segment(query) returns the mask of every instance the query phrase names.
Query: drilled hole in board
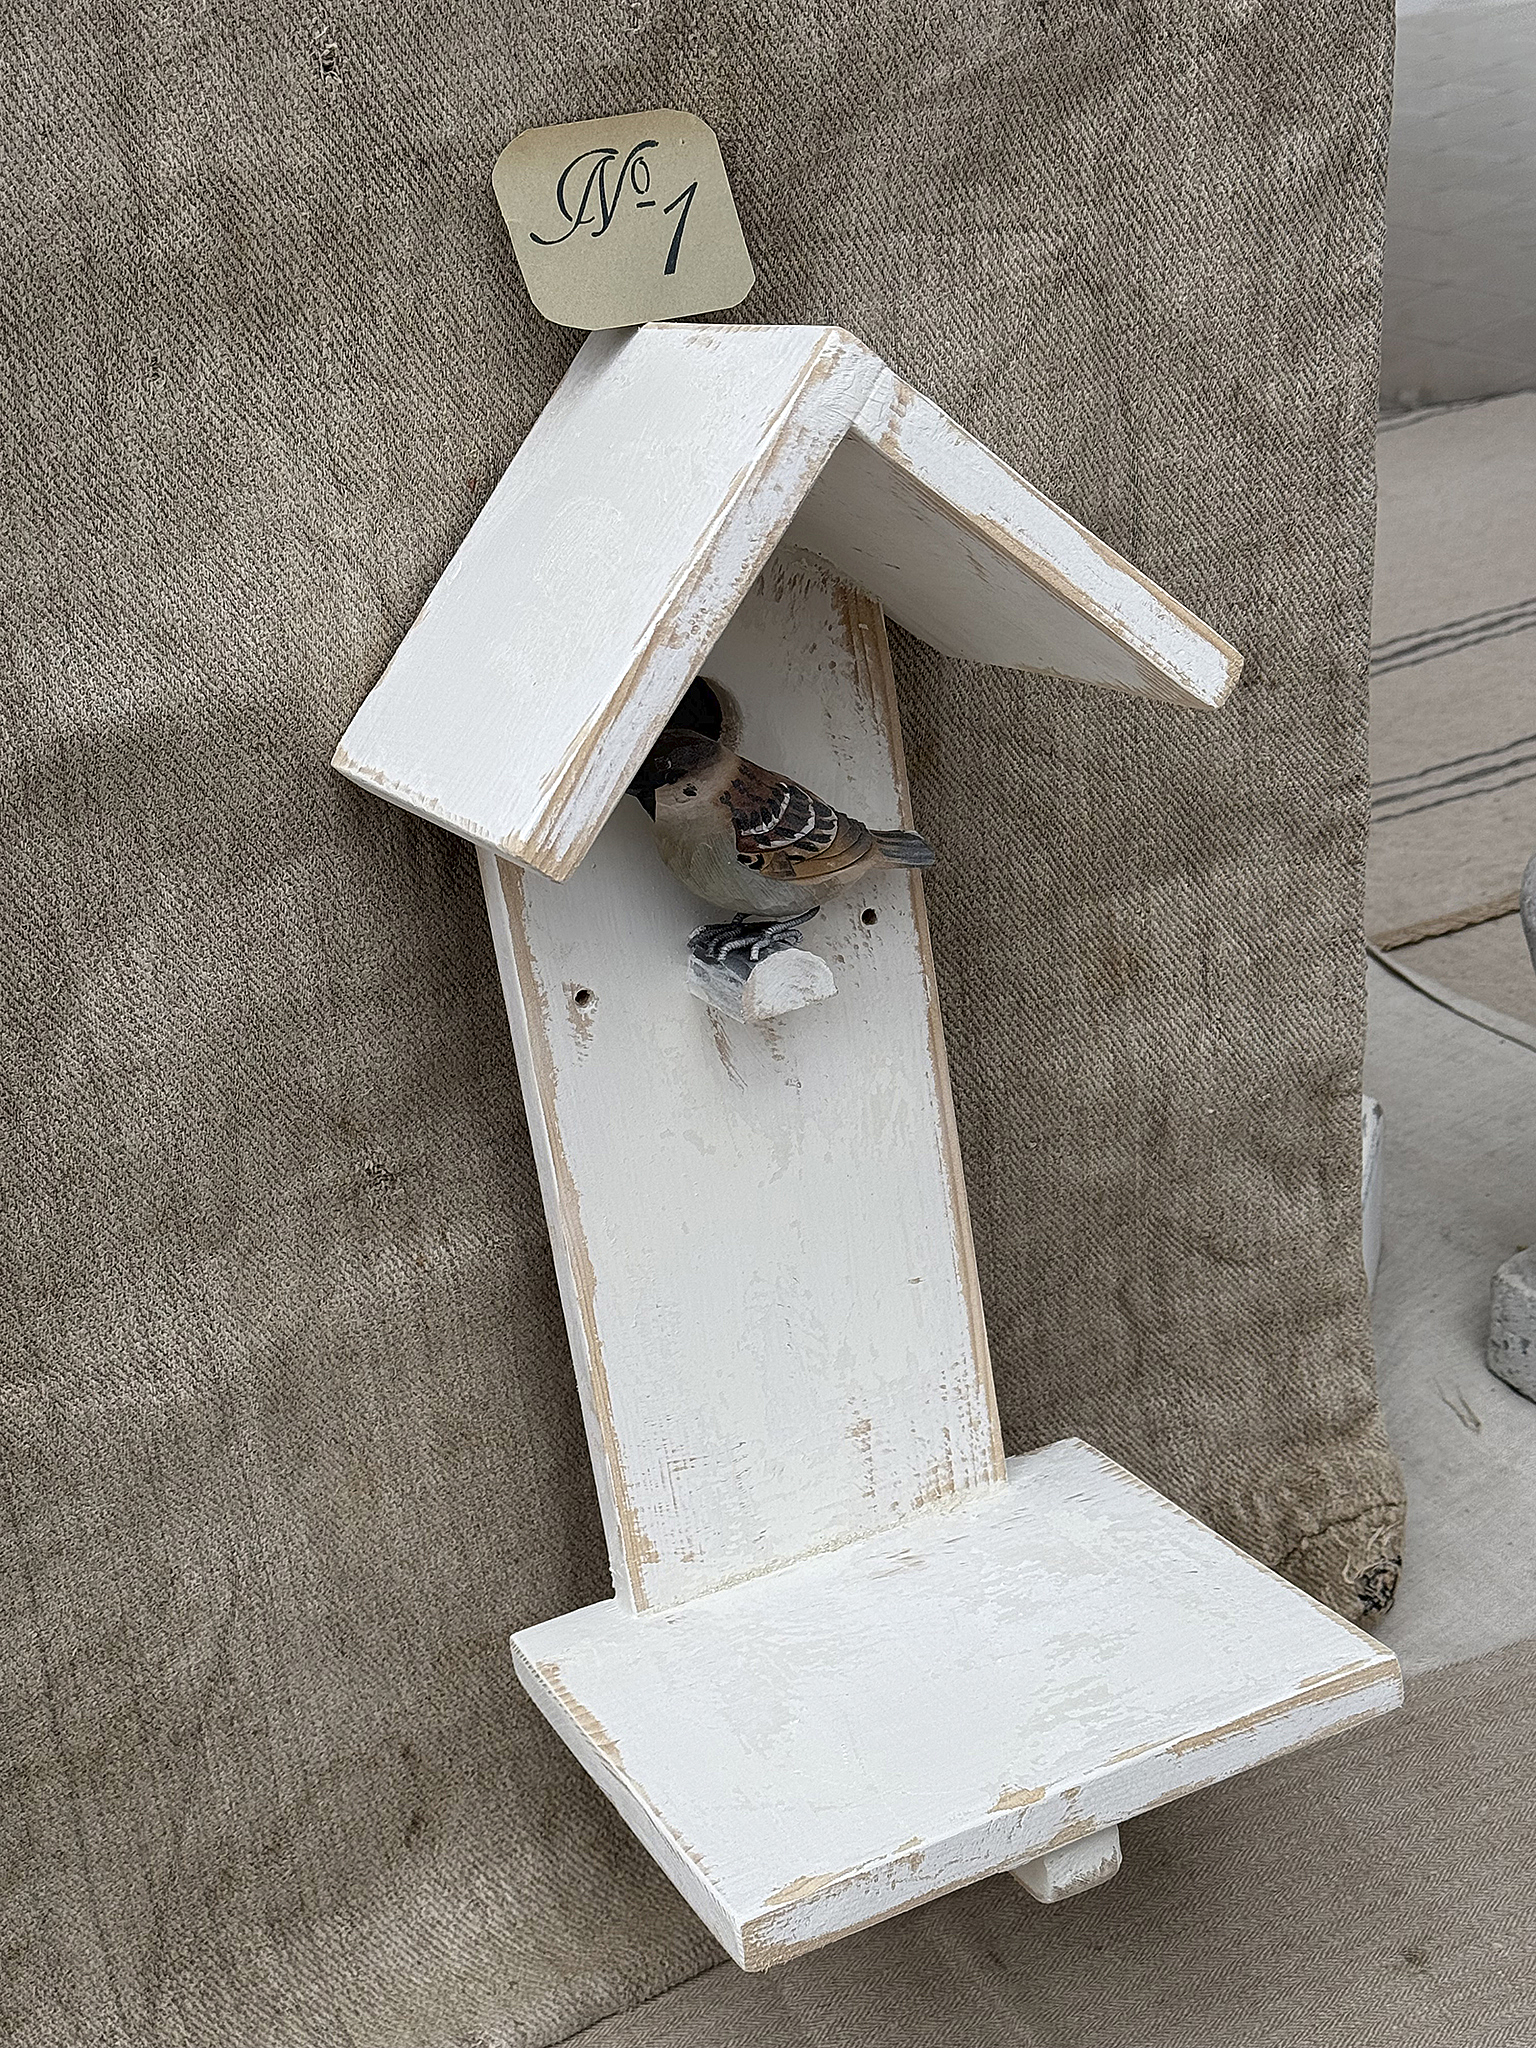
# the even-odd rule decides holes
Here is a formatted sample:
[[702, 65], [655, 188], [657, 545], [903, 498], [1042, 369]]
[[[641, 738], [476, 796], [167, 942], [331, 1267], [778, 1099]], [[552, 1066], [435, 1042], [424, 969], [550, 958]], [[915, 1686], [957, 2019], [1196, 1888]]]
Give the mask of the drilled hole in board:
[[866, 925], [872, 925], [877, 922], [877, 912], [872, 908], [867, 908], [862, 913], [862, 922]]
[[580, 987], [574, 993], [573, 1000], [576, 1007], [583, 1010], [590, 1008], [595, 1002], [595, 994], [590, 988]]

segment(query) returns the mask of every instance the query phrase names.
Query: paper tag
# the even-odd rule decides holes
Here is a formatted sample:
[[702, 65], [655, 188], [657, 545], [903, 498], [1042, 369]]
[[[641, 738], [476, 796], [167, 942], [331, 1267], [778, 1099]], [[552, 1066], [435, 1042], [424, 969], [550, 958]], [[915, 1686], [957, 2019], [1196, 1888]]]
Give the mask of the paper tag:
[[493, 185], [530, 298], [545, 318], [562, 325], [593, 331], [735, 307], [751, 291], [754, 275], [716, 136], [705, 123], [689, 113], [665, 109], [524, 131], [503, 151], [494, 168]]

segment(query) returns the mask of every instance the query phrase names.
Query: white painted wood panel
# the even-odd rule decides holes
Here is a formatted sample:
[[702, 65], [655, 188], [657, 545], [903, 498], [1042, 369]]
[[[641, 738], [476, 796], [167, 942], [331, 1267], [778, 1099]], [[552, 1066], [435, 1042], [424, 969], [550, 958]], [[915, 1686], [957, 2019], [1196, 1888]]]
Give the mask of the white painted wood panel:
[[1215, 708], [1235, 683], [1242, 661], [1233, 648], [1027, 483], [929, 401], [886, 373], [856, 425], [812, 487], [791, 528], [791, 539], [833, 561], [844, 575], [879, 599], [890, 616], [941, 652], [1007, 668], [1033, 668], [1171, 702]]
[[831, 328], [673, 325], [591, 336], [486, 504], [385, 673], [348, 728], [334, 765], [393, 801], [557, 878], [573, 870], [822, 465], [862, 405], [882, 367], [859, 343]]
[[[560, 884], [487, 861], [491, 910], [530, 1116], [544, 1160], [552, 1230], [607, 1508], [616, 1584], [639, 1607], [667, 1605], [887, 1525], [959, 1490], [1000, 1483], [1002, 1462], [918, 877], [893, 871], [824, 908], [803, 939], [833, 967], [836, 996], [769, 1024], [727, 1019], [689, 991], [687, 932], [714, 917], [663, 868], [642, 808], [624, 799], [573, 879]], [[776, 556], [708, 660], [707, 672], [735, 694], [743, 714], [742, 750], [878, 827], [910, 822], [881, 613], [809, 557]]]
[[1146, 1809], [1395, 1706], [1401, 1683], [1392, 1653], [1236, 1550], [1091, 1448], [1070, 1440], [1009, 1463], [1007, 1484], [916, 1516], [903, 1527], [656, 1615], [633, 1615], [611, 1602], [524, 1630], [512, 1640], [520, 1676], [541, 1709], [737, 1961], [761, 1968], [972, 1880], [1036, 1860]]
[[337, 766], [362, 784], [477, 841], [611, 1553], [616, 1599], [516, 1637], [519, 1674], [561, 1735], [738, 1961], [758, 1968], [1001, 1868], [1054, 1897], [1107, 1873], [1121, 1819], [1397, 1703], [1392, 1656], [1227, 1546], [1084, 1445], [1062, 1444], [1003, 1470], [919, 877], [887, 873], [824, 909], [803, 940], [832, 967], [836, 992], [767, 1023], [700, 1002], [690, 990], [686, 934], [712, 917], [667, 873], [625, 784], [701, 666], [740, 700], [743, 750], [880, 828], [911, 820], [880, 604], [944, 650], [1209, 708], [1236, 675], [1233, 652], [837, 330], [684, 327], [591, 338], [338, 750]]
[[787, 528], [934, 646], [983, 661], [1066, 673], [1095, 683], [1209, 708], [1237, 673], [1233, 651], [893, 375], [861, 343], [833, 328], [683, 325], [591, 336], [487, 503], [388, 668], [344, 734], [334, 765], [359, 783], [526, 866], [560, 879], [572, 873], [750, 582]]

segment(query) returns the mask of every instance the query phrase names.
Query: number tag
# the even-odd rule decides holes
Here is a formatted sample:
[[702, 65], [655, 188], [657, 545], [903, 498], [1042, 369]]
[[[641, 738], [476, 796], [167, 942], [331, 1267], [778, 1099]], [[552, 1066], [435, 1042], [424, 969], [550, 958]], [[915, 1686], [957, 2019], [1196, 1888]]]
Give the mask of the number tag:
[[716, 135], [702, 120], [675, 109], [654, 111], [524, 131], [503, 151], [494, 168], [493, 185], [530, 298], [545, 318], [562, 325], [591, 331], [735, 307], [749, 292], [755, 279]]

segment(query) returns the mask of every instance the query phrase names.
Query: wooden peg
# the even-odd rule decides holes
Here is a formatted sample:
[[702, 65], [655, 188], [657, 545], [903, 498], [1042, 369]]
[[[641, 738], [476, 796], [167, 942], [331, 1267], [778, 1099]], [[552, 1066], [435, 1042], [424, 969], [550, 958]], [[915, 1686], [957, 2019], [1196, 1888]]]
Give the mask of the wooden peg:
[[1108, 1881], [1117, 1874], [1122, 1864], [1118, 1827], [1111, 1826], [1017, 1866], [1011, 1874], [1040, 1903], [1053, 1904]]
[[689, 990], [722, 1015], [750, 1022], [769, 1021], [830, 997], [836, 992], [835, 979], [826, 961], [811, 951], [792, 947], [778, 950], [751, 964], [741, 953], [720, 960], [706, 960], [693, 953], [689, 957], [687, 974]]

